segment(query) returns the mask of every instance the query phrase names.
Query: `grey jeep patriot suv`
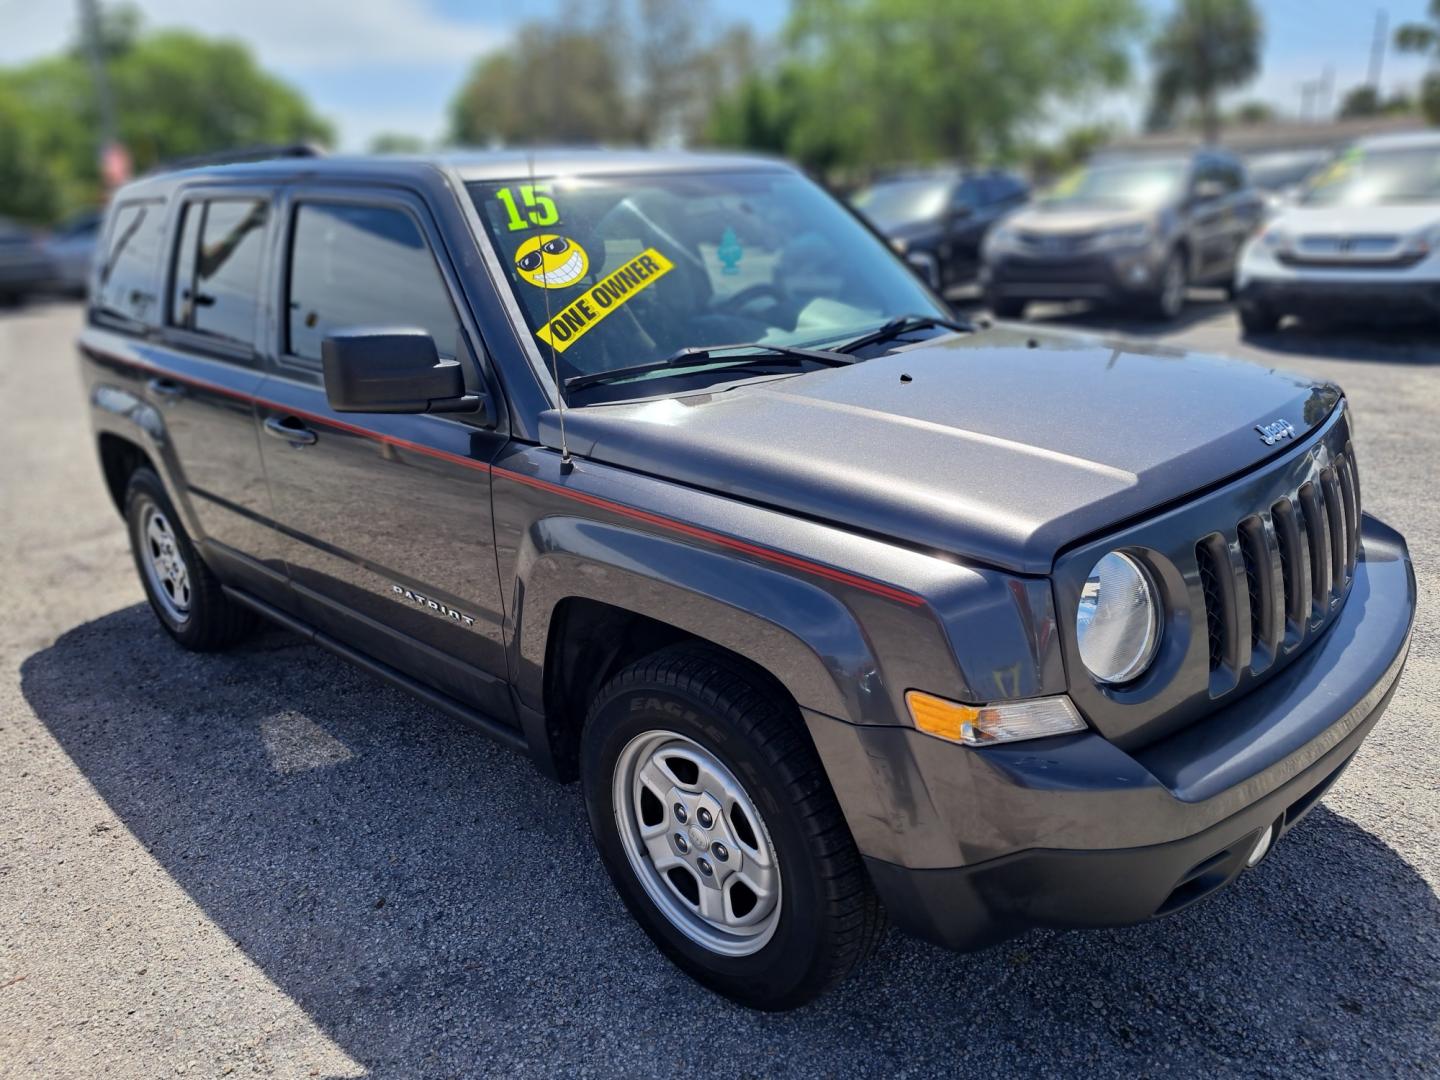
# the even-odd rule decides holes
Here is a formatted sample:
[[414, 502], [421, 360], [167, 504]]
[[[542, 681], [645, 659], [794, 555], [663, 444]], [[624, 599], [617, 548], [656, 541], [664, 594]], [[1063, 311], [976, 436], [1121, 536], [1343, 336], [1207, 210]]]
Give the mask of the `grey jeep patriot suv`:
[[874, 948], [887, 921], [946, 946], [970, 950], [1034, 927], [1112, 927], [1178, 911], [1254, 868], [1338, 778], [1389, 701], [1406, 655], [1416, 588], [1403, 538], [1363, 511], [1349, 409], [1340, 389], [1244, 363], [1152, 352], [1128, 343], [959, 324], [870, 228], [787, 165], [751, 157], [549, 152], [397, 159], [291, 159], [193, 168], [143, 179], [118, 192], [107, 218], [80, 345], [102, 474], [127, 522], [140, 577], [162, 628], [184, 648], [214, 650], [239, 641], [260, 615], [327, 647], [581, 784], [600, 858], [632, 913], [667, 956], [709, 987], [759, 1009], [792, 1008], [837, 982]]

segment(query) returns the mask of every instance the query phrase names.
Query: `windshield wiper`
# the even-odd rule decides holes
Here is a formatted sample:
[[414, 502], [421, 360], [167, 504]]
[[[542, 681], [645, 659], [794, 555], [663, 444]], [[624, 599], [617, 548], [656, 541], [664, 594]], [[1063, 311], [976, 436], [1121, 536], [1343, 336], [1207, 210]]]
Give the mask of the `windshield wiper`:
[[893, 318], [878, 328], [837, 347], [835, 351], [844, 354], [850, 354], [869, 345], [897, 337], [913, 330], [935, 327], [945, 328], [958, 332], [971, 332], [974, 328], [967, 323], [934, 316], [910, 314]]
[[759, 357], [774, 357], [776, 362], [798, 363], [807, 360], [831, 366], [847, 365], [856, 362], [854, 358], [839, 352], [765, 343], [742, 343], [738, 344], [685, 347], [658, 361], [573, 376], [564, 381], [565, 390], [576, 390], [668, 369], [703, 365], [716, 353], [743, 350], [753, 355], [739, 356], [725, 362], [727, 366], [741, 366], [753, 363]]

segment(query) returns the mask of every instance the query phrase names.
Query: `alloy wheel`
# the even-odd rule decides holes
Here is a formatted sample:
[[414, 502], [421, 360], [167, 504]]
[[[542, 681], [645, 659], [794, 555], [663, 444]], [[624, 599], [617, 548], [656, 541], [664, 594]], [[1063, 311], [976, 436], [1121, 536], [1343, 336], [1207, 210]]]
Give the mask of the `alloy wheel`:
[[180, 549], [176, 533], [163, 510], [153, 503], [147, 503], [142, 513], [140, 529], [142, 563], [153, 593], [169, 617], [177, 624], [184, 623], [189, 617], [191, 605], [191, 580], [188, 566]]
[[618, 756], [613, 779], [613, 802], [619, 834], [631, 868], [651, 900], [671, 924], [696, 943], [723, 956], [749, 956], [763, 948], [773, 936], [781, 914], [781, 879], [777, 852], [755, 804], [731, 770], [698, 742], [672, 731], [652, 730], [634, 737]]

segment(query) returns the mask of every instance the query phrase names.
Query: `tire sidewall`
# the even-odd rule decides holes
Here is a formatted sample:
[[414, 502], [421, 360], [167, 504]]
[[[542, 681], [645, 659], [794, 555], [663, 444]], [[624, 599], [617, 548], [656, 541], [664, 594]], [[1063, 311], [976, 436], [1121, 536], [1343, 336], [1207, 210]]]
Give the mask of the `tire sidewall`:
[[[126, 492], [125, 513], [134, 562], [150, 606], [166, 631], [179, 642], [184, 643], [196, 636], [205, 614], [202, 609], [203, 598], [199, 587], [202, 570], [198, 556], [159, 479], [152, 471], [141, 468], [132, 475]], [[191, 608], [184, 621], [176, 621], [157, 596], [144, 562], [143, 547], [147, 539], [141, 534], [146, 506], [154, 506], [164, 514], [176, 538], [176, 546], [191, 578]]]
[[[1161, 319], [1168, 322], [1178, 318], [1183, 311], [1186, 303], [1189, 284], [1189, 274], [1185, 252], [1177, 248], [1172, 250], [1162, 266], [1159, 289], [1153, 302], [1155, 311]], [[1178, 267], [1181, 278], [1178, 301], [1173, 311], [1167, 307], [1168, 287], [1172, 270]]]
[[[707, 985], [759, 1007], [784, 1007], [784, 999], [811, 980], [825, 948], [826, 929], [814, 914], [824, 910], [820, 869], [793, 812], [781, 801], [785, 780], [732, 724], [684, 693], [669, 687], [631, 684], [600, 702], [588, 723], [581, 754], [582, 781], [592, 831], [603, 862], [630, 912], [667, 956]], [[721, 759], [743, 785], [760, 814], [778, 855], [783, 910], [772, 939], [756, 954], [740, 957], [719, 956], [690, 939], [667, 919], [649, 897], [630, 864], [618, 831], [613, 795], [613, 774], [622, 749], [635, 737], [652, 730], [668, 730], [691, 738]]]

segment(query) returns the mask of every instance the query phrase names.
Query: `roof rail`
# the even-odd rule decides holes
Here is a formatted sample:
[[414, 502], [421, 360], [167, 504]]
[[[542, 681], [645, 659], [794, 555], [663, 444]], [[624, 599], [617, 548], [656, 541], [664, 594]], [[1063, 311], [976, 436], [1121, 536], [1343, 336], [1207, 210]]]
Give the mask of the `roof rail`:
[[177, 158], [157, 163], [144, 175], [154, 175], [205, 166], [266, 161], [277, 159], [313, 158], [325, 155], [324, 149], [312, 143], [286, 144], [243, 147]]

